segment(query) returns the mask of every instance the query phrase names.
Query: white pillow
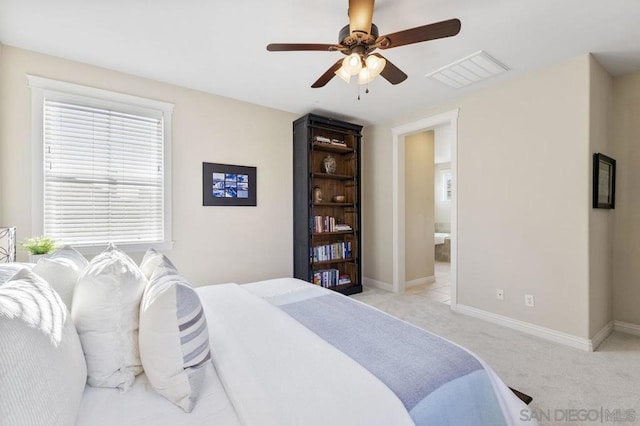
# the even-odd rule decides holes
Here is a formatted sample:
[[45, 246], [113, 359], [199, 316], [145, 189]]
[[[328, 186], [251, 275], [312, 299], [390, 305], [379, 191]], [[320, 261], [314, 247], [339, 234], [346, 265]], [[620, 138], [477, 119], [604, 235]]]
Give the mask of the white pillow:
[[27, 269], [22, 269], [7, 282], [0, 285], [0, 425], [55, 425], [66, 426], [75, 424], [86, 380], [86, 367], [79, 339], [68, 311], [55, 291], [42, 279]]
[[151, 279], [155, 269], [161, 266], [173, 268], [177, 273], [177, 268], [173, 264], [168, 258], [154, 249], [150, 247], [145, 254], [141, 262], [140, 267], [141, 270], [147, 279]]
[[11, 279], [16, 273], [23, 269], [31, 270], [35, 264], [27, 263], [17, 263], [0, 263], [0, 285], [5, 283]]
[[71, 309], [74, 290], [78, 279], [81, 273], [89, 263], [83, 255], [68, 245], [62, 247], [48, 257], [39, 259], [32, 271], [46, 280], [58, 293], [68, 309]]
[[79, 277], [75, 290], [71, 313], [80, 337], [88, 368], [88, 382], [91, 386], [126, 389], [133, 383], [136, 375], [142, 372], [138, 348], [138, 334], [139, 304], [147, 281], [137, 266], [126, 253], [112, 245], [92, 260]]
[[184, 279], [175, 273], [174, 268], [158, 267], [153, 275], [146, 289], [141, 303], [139, 340], [142, 363], [148, 379], [154, 389], [166, 398], [180, 407], [186, 412], [191, 412], [199, 396], [207, 366], [211, 361], [207, 323], [198, 295]]

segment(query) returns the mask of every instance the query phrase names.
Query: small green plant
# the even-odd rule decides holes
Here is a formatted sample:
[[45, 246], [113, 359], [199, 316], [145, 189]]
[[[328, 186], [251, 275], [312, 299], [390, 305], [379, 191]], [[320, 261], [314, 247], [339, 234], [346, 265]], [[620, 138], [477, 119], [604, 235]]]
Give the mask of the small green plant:
[[47, 254], [53, 252], [55, 248], [55, 240], [50, 237], [43, 236], [39, 236], [26, 239], [22, 244], [22, 247], [32, 255], [36, 255]]

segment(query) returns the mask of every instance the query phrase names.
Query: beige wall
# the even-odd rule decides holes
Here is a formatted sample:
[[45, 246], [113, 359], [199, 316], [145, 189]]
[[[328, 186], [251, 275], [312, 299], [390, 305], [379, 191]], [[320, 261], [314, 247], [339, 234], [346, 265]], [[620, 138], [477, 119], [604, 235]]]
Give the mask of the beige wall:
[[[613, 219], [614, 210], [592, 209], [592, 197], [589, 203], [589, 336], [593, 337], [613, 320], [612, 301], [613, 293], [612, 289]], [[613, 106], [613, 80], [609, 73], [592, 57], [590, 57], [590, 119], [589, 136], [590, 150], [586, 159], [590, 165], [590, 176], [593, 172], [593, 154], [598, 152], [613, 157], [612, 129], [611, 114]], [[592, 181], [585, 182], [586, 191], [592, 196]]]
[[614, 157], [617, 161], [616, 208], [614, 212], [614, 254], [613, 258], [614, 306], [614, 315], [616, 320], [640, 326], [640, 155], [640, 71], [615, 79], [613, 84], [614, 96]]
[[392, 234], [393, 212], [391, 206], [393, 195], [391, 174], [392, 168], [390, 143], [391, 135], [390, 129], [382, 126], [368, 126], [363, 129], [362, 158], [362, 201], [363, 205], [362, 216], [363, 278], [372, 279], [387, 284], [391, 283], [393, 275], [392, 257]]
[[[172, 212], [174, 248], [168, 254], [183, 274], [195, 284], [230, 282], [245, 282], [292, 275], [292, 121], [297, 117], [292, 114], [87, 65], [4, 46], [0, 66], [0, 190], [1, 197], [0, 216], [5, 223], [17, 226], [20, 240], [31, 235], [31, 197], [30, 94], [24, 74], [31, 74], [159, 100], [175, 104], [173, 119], [172, 178], [173, 195]], [[201, 177], [203, 161], [253, 166], [257, 167], [257, 207], [202, 207]]]
[[[368, 130], [364, 168], [375, 169], [375, 179], [365, 183], [367, 192], [382, 191], [386, 200], [365, 205], [364, 236], [377, 233], [376, 223], [367, 217], [392, 219], [392, 171], [387, 162], [392, 158], [391, 128], [460, 107], [458, 126], [458, 303], [557, 330], [584, 338], [588, 337], [588, 277], [589, 195], [585, 183], [590, 181], [590, 167], [587, 159], [589, 147], [589, 56], [585, 55], [469, 95], [449, 103], [417, 112], [401, 121], [377, 125]], [[391, 231], [376, 236], [377, 256], [364, 264], [364, 276], [391, 283], [393, 238]], [[535, 308], [524, 307], [524, 293], [534, 294], [536, 300]], [[495, 298], [496, 287], [505, 289], [505, 301], [500, 301]]]
[[435, 229], [434, 212], [434, 131], [427, 131], [407, 136], [405, 140], [405, 280], [409, 282], [434, 277], [434, 233]]

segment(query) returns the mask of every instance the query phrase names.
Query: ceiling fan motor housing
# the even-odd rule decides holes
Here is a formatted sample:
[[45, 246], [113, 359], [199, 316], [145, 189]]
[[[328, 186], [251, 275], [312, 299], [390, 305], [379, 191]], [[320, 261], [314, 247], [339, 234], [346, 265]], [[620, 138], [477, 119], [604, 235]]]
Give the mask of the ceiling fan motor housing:
[[358, 32], [350, 33], [350, 25], [347, 25], [340, 30], [339, 35], [339, 44], [346, 47], [349, 51], [343, 51], [344, 54], [357, 53], [366, 53], [368, 47], [374, 45], [379, 35], [378, 29], [376, 25], [372, 23], [371, 26], [371, 30], [369, 34], [362, 32]]

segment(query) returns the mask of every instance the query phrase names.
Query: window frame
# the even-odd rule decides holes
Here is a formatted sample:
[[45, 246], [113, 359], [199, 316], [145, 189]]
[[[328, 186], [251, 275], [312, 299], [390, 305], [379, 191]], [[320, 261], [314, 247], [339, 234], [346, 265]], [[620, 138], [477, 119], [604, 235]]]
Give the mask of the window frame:
[[[31, 90], [31, 136], [32, 160], [32, 235], [42, 235], [44, 226], [44, 99], [48, 98], [63, 101], [74, 102], [136, 114], [152, 115], [163, 118], [164, 143], [163, 148], [163, 165], [164, 169], [163, 180], [163, 219], [164, 241], [149, 243], [115, 243], [123, 250], [129, 252], [143, 252], [150, 248], [165, 250], [173, 248], [171, 210], [172, 205], [171, 176], [172, 117], [174, 105], [169, 103], [82, 85], [55, 80], [27, 74], [28, 86]], [[97, 254], [107, 246], [103, 243], [73, 244], [73, 246], [84, 254]]]

